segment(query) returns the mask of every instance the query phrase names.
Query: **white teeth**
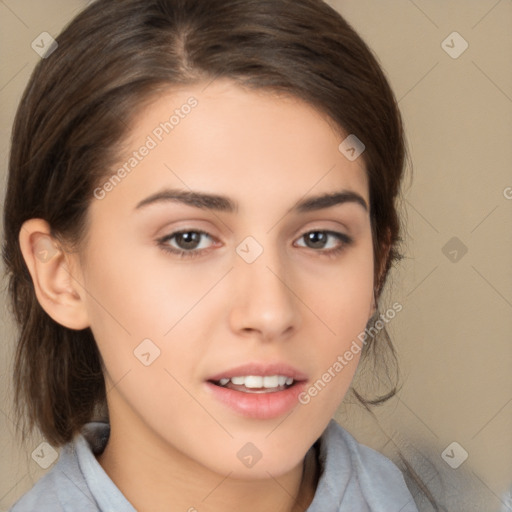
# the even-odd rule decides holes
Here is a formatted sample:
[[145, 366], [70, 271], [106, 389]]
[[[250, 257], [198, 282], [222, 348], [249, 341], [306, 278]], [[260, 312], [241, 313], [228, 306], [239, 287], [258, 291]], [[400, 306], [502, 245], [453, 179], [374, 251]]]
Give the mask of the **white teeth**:
[[278, 384], [279, 378], [276, 374], [275, 376], [267, 376], [263, 377], [263, 387], [268, 388], [276, 387], [280, 384]]
[[245, 387], [250, 388], [259, 388], [264, 387], [263, 382], [264, 378], [260, 376], [246, 376], [244, 379], [244, 383]]
[[290, 386], [294, 382], [293, 378], [279, 375], [267, 376], [257, 376], [251, 375], [249, 376], [237, 376], [229, 378], [222, 378], [217, 382], [222, 386], [227, 385], [230, 381], [235, 385], [245, 386], [247, 388], [274, 388], [286, 385]]

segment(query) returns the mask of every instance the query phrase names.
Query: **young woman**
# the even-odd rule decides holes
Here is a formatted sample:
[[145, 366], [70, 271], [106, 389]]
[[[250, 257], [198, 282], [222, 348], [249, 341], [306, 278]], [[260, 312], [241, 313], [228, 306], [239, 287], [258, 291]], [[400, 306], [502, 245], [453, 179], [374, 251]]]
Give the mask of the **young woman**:
[[4, 220], [5, 234], [4, 259], [10, 278], [10, 295], [20, 331], [15, 364], [16, 401], [21, 426], [38, 427], [50, 444], [63, 447], [55, 466], [13, 506], [12, 511], [263, 511], [417, 511], [399, 469], [384, 456], [360, 444], [331, 418], [350, 387], [360, 360], [379, 354], [383, 341], [372, 324], [378, 317], [378, 300], [390, 266], [398, 256], [399, 222], [395, 206], [404, 164], [404, 140], [400, 116], [392, 91], [370, 50], [340, 15], [320, 0], [98, 0], [81, 13], [57, 39], [57, 45], [37, 66], [19, 107], [14, 128]]

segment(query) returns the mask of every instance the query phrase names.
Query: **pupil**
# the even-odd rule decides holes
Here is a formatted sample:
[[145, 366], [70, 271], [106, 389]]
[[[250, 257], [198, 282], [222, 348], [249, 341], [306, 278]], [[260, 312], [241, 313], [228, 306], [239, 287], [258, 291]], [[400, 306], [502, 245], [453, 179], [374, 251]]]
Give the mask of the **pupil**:
[[306, 235], [307, 239], [307, 245], [309, 245], [309, 247], [316, 248], [320, 248], [324, 246], [327, 240], [327, 235], [326, 233], [318, 232], [312, 232]]
[[178, 245], [185, 249], [192, 249], [196, 248], [200, 241], [200, 233], [194, 232], [189, 232], [185, 233], [181, 233], [176, 235]]

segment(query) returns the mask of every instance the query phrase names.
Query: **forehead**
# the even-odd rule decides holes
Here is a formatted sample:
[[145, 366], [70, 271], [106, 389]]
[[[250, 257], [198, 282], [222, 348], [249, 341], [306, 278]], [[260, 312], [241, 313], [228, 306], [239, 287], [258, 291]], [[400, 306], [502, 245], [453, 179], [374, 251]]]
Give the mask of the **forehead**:
[[117, 198], [135, 204], [143, 194], [154, 193], [159, 186], [177, 187], [233, 196], [241, 204], [255, 196], [264, 196], [268, 202], [293, 203], [308, 194], [345, 189], [355, 191], [368, 200], [367, 179], [362, 157], [351, 162], [339, 148], [344, 138], [329, 117], [298, 98], [264, 90], [248, 90], [226, 80], [218, 80], [208, 84], [201, 84], [167, 91], [146, 104], [133, 119], [118, 162], [111, 172], [124, 167], [127, 172], [109, 196], [122, 196]]

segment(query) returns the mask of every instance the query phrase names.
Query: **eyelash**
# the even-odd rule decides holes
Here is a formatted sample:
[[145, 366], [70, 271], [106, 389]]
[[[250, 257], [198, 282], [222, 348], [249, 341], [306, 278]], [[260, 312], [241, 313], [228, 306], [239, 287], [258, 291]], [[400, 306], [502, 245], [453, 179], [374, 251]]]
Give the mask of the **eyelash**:
[[[164, 252], [172, 254], [180, 258], [194, 258], [199, 256], [212, 249], [210, 248], [197, 250], [198, 249], [186, 250], [171, 248], [167, 242], [176, 236], [181, 234], [194, 233], [203, 235], [213, 240], [213, 237], [206, 232], [201, 230], [191, 230], [182, 230], [169, 234], [158, 240], [158, 245]], [[314, 233], [320, 233], [337, 238], [340, 243], [337, 247], [327, 250], [308, 248], [313, 251], [318, 252], [321, 256], [333, 258], [338, 255], [353, 243], [353, 239], [345, 234], [329, 230], [311, 230], [304, 233], [298, 238], [303, 240], [305, 236]]]

